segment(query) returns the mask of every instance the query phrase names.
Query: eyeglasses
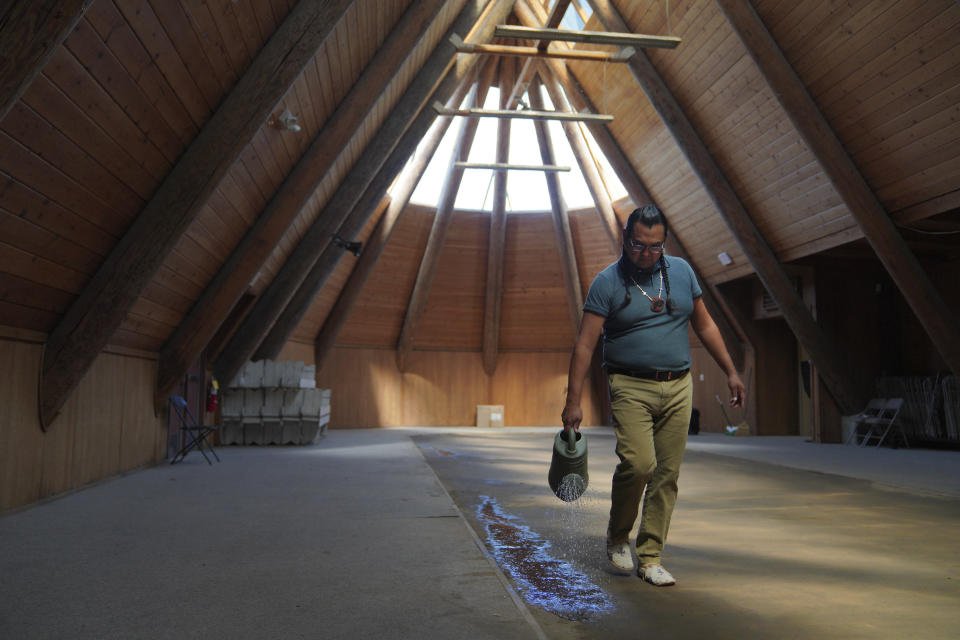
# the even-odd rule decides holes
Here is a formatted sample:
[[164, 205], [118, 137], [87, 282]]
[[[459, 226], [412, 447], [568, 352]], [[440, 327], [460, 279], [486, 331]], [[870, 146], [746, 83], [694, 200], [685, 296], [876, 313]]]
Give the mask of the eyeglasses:
[[664, 251], [664, 247], [663, 243], [653, 244], [649, 245], [630, 239], [629, 244], [631, 250], [642, 253], [648, 250], [653, 254], [659, 254]]

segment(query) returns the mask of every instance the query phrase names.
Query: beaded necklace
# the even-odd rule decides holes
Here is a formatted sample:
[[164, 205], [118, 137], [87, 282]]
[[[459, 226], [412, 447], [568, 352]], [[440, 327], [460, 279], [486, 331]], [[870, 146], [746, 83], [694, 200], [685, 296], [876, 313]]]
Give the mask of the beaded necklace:
[[665, 305], [665, 301], [662, 297], [664, 279], [663, 278], [663, 267], [659, 268], [660, 280], [660, 284], [658, 293], [656, 297], [651, 297], [637, 282], [631, 275], [631, 279], [635, 285], [647, 299], [651, 301], [650, 310], [656, 313], [663, 311]]

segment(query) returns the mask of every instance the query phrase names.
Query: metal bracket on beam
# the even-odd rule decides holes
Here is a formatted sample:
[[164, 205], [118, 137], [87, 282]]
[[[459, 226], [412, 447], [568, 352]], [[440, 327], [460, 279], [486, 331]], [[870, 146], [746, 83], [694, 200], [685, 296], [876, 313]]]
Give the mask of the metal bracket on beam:
[[495, 29], [494, 37], [533, 40], [560, 41], [622, 46], [629, 46], [641, 48], [663, 48], [672, 49], [677, 47], [681, 41], [680, 37], [668, 36], [658, 36], [626, 33], [557, 29], [527, 27], [511, 25], [498, 25]]
[[585, 114], [574, 112], [544, 111], [527, 109], [523, 110], [493, 110], [472, 108], [468, 109], [453, 109], [445, 106], [436, 100], [432, 106], [438, 114], [444, 116], [462, 116], [475, 118], [484, 117], [506, 118], [540, 120], [576, 121], [591, 122], [610, 122], [615, 118], [611, 115], [601, 114]]

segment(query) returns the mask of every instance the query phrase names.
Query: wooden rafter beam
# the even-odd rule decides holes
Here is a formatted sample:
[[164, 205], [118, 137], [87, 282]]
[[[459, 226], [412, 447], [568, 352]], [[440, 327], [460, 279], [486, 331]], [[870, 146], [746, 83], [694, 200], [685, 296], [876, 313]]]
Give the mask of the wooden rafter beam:
[[[766, 288], [782, 311], [787, 322], [800, 343], [810, 355], [828, 388], [842, 411], [852, 414], [860, 408], [861, 394], [857, 388], [856, 379], [839, 356], [840, 352], [815, 321], [767, 242], [678, 103], [644, 52], [638, 51], [628, 64], [631, 71], [681, 150], [709, 196]], [[623, 19], [608, 0], [590, 0], [594, 13], [606, 29], [621, 30], [629, 29]]]
[[366, 116], [380, 100], [387, 88], [383, 79], [395, 75], [422, 40], [429, 24], [443, 8], [444, 0], [426, 0], [413, 4], [401, 17], [372, 60], [316, 136], [259, 216], [162, 348], [159, 357], [156, 395], [158, 402], [166, 402], [166, 396], [217, 332], [249, 285], [308, 201]]
[[[566, 122], [561, 123], [579, 167], [596, 206], [598, 212], [614, 251], [619, 252], [622, 244], [621, 229], [606, 188], [600, 176], [599, 170], [589, 150], [585, 136], [576, 123]], [[564, 110], [571, 110], [566, 97], [554, 78], [548, 72], [540, 76], [555, 107]]]
[[[458, 168], [469, 169], [477, 169], [492, 170], [498, 172], [505, 172], [513, 170], [528, 171], [536, 171], [548, 173], [567, 172], [571, 170], [571, 167], [559, 165], [526, 165], [503, 163], [483, 163], [457, 162], [453, 165]], [[500, 122], [506, 121], [510, 121], [503, 118]]]
[[[631, 47], [626, 47], [614, 52], [571, 49], [551, 49], [536, 47], [516, 45], [488, 44], [468, 44], [458, 38], [451, 40], [459, 53], [480, 54], [515, 57], [552, 58], [600, 62], [624, 63], [636, 51]], [[546, 45], [550, 43], [541, 43]]]
[[664, 36], [643, 35], [626, 32], [606, 32], [556, 29], [503, 25], [498, 25], [495, 32], [495, 37], [525, 40], [558, 41], [620, 46], [627, 46], [637, 48], [661, 48], [674, 49], [681, 41], [680, 37]]
[[350, 5], [352, 0], [338, 0], [322, 3], [300, 0], [273, 34], [206, 124], [190, 144], [128, 230], [110, 253], [50, 334], [44, 351], [41, 373], [39, 412], [41, 424], [45, 430], [58, 413], [69, 395], [92, 364], [223, 177], [309, 61], [316, 53]]
[[[503, 277], [506, 236], [506, 205], [507, 173], [499, 170], [494, 176], [493, 201], [489, 231], [482, 348], [484, 371], [492, 376], [496, 368], [499, 344], [503, 288]], [[511, 120], [501, 119], [497, 123], [496, 163], [505, 165], [509, 159], [509, 149], [511, 126]], [[516, 70], [515, 60], [511, 58], [501, 58], [498, 84], [512, 85]], [[507, 92], [501, 91], [499, 105], [501, 109], [508, 109], [510, 97]]]
[[[315, 363], [319, 371], [351, 313], [403, 213], [405, 212], [414, 191], [447, 130], [453, 121], [453, 117], [437, 117], [422, 141], [412, 138], [410, 142], [416, 148], [413, 159], [400, 175], [391, 191], [390, 203], [367, 242], [358, 261], [315, 339]], [[468, 82], [463, 82], [449, 102], [451, 104], [460, 104], [466, 95]], [[401, 143], [398, 148], [407, 146]]]
[[[569, 213], [562, 196], [562, 192], [557, 175], [547, 175], [547, 186], [551, 204], [552, 220], [558, 249], [560, 256], [571, 323], [574, 334], [578, 331], [582, 314], [583, 296], [569, 220]], [[551, 138], [545, 123], [537, 121], [534, 125], [541, 156], [543, 162], [554, 162], [556, 157]], [[543, 102], [538, 82], [535, 80], [532, 84], [529, 93], [531, 104], [534, 108], [542, 108]]]
[[[482, 41], [492, 36], [494, 20], [512, 9], [512, 3], [504, 0], [469, 0], [425, 63], [354, 165], [300, 241], [278, 274], [264, 292], [213, 368], [221, 379], [230, 379], [251, 356], [264, 353], [266, 349], [257, 349], [268, 334], [278, 335], [294, 331], [295, 323], [277, 332], [271, 331], [283, 314], [290, 321], [295, 315], [286, 311], [308, 276], [318, 276], [318, 257], [323, 255], [332, 238], [376, 179], [387, 174], [382, 171], [385, 163], [431, 96], [444, 100], [452, 94], [462, 78], [470, 75], [472, 68], [469, 62], [456, 60], [456, 52], [447, 40], [451, 34], [472, 31], [468, 39]], [[386, 190], [384, 185], [374, 196], [366, 215], [374, 209]], [[393, 169], [392, 179], [402, 169], [401, 165]], [[430, 121], [419, 133], [425, 133]], [[305, 286], [305, 293], [315, 284]], [[336, 255], [337, 261], [343, 253], [338, 251]], [[309, 306], [310, 298], [301, 313]]]
[[94, 0], [33, 0], [10, 3], [0, 11], [0, 120], [2, 120], [40, 72], [56, 50], [69, 35]]
[[[753, 348], [749, 338], [722, 294], [716, 287], [700, 276], [695, 263], [685, 249], [679, 236], [675, 232], [671, 234], [671, 242], [677, 255], [689, 263], [703, 286], [705, 304], [719, 328], [736, 366], [743, 371], [747, 361], [745, 349], [749, 350]], [[638, 206], [648, 203], [657, 205], [608, 127], [601, 125], [588, 125], [600, 149], [624, 186], [633, 203]], [[593, 110], [594, 106], [572, 71], [560, 61], [548, 63], [548, 68], [564, 90], [573, 107], [579, 110]]]
[[[405, 315], [397, 343], [396, 354], [398, 368], [401, 372], [405, 371], [418, 326], [426, 307], [439, 259], [454, 212], [454, 205], [464, 171], [451, 164], [442, 187], [434, 219]], [[479, 124], [478, 120], [468, 119], [463, 122], [452, 153], [453, 160], [465, 160], [469, 154]], [[488, 65], [471, 94], [471, 104], [482, 104], [493, 79], [496, 65]]]
[[495, 117], [493, 118], [510, 119], [553, 120], [567, 122], [608, 122], [613, 120], [613, 116], [602, 114], [589, 114], [557, 110], [538, 110], [534, 109], [526, 110], [497, 110], [478, 108], [449, 108], [435, 101], [433, 108], [437, 114], [447, 116], [460, 116], [472, 118]]
[[856, 220], [865, 237], [909, 304], [943, 358], [955, 375], [960, 376], [960, 324], [905, 242], [885, 209], [867, 183], [804, 85], [748, 0], [716, 0], [794, 125]]

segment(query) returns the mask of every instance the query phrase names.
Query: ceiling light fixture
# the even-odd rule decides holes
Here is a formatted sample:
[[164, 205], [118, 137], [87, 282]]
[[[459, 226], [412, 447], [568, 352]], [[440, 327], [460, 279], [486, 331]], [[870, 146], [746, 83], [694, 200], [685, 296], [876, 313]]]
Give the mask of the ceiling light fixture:
[[294, 132], [298, 132], [301, 131], [301, 127], [298, 123], [298, 118], [289, 109], [285, 109], [271, 124], [282, 130]]

